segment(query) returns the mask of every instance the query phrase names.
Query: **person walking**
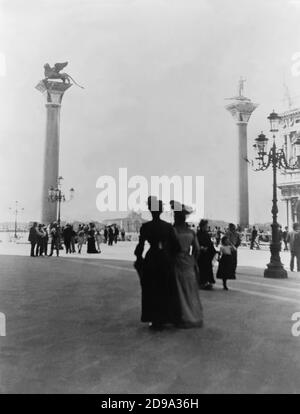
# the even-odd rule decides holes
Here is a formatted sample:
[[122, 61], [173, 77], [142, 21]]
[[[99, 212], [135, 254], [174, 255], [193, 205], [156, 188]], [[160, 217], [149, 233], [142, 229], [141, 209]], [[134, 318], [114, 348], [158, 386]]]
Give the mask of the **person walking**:
[[61, 233], [60, 228], [56, 222], [53, 222], [50, 226], [51, 247], [50, 255], [48, 256], [52, 256], [54, 251], [55, 249], [56, 251], [57, 258], [59, 256]]
[[108, 231], [107, 226], [105, 226], [104, 231], [104, 243], [107, 243], [108, 239]]
[[29, 232], [28, 241], [29, 241], [31, 245], [30, 256], [33, 257], [35, 256], [35, 247], [37, 243], [38, 238], [37, 231], [37, 222], [33, 222], [32, 226], [30, 228]]
[[239, 234], [236, 229], [236, 226], [232, 223], [230, 223], [229, 226], [228, 230], [225, 235], [226, 235], [229, 241], [229, 242], [234, 248], [232, 251], [233, 264], [234, 270], [234, 274], [235, 274], [237, 266], [237, 250], [241, 243], [241, 239]]
[[69, 226], [71, 227], [71, 240], [70, 244], [71, 252], [74, 253], [76, 252], [75, 245], [75, 244], [77, 240], [77, 234], [75, 230], [74, 229], [73, 225]]
[[190, 328], [201, 327], [203, 324], [203, 318], [202, 305], [200, 300], [197, 282], [197, 274], [196, 270], [197, 264], [197, 257], [200, 250], [196, 234], [193, 230], [189, 228], [186, 222], [186, 217], [193, 212], [192, 208], [183, 205], [175, 201], [170, 201], [171, 207], [174, 211], [174, 225], [175, 233], [180, 245], [180, 250], [175, 257], [175, 278], [178, 292], [180, 313], [177, 327], [182, 328]]
[[299, 227], [298, 223], [294, 223], [293, 226], [293, 230], [288, 234], [287, 241], [289, 243], [290, 249], [290, 269], [293, 273], [294, 269], [294, 265], [295, 257], [297, 258], [297, 271], [300, 271], [300, 261], [298, 261], [297, 252], [298, 248], [297, 244], [299, 243], [295, 243], [295, 240], [297, 233], [298, 235]]
[[46, 257], [48, 253], [48, 249], [49, 235], [48, 230], [46, 225], [44, 225], [43, 228], [44, 233], [43, 242], [43, 252]]
[[223, 283], [223, 289], [228, 291], [227, 280], [230, 279], [236, 279], [235, 260], [234, 256], [234, 252], [236, 249], [230, 242], [227, 236], [223, 236], [221, 240], [221, 244], [219, 256], [219, 265], [217, 273], [217, 279], [222, 279]]
[[300, 237], [299, 224], [298, 226], [298, 230], [296, 234], [295, 233], [294, 242], [294, 252], [296, 257], [297, 265], [297, 272], [300, 272]]
[[87, 253], [91, 254], [98, 253], [98, 250], [96, 249], [95, 240], [95, 225], [94, 223], [90, 223], [89, 227], [87, 243]]
[[121, 237], [122, 241], [125, 241], [125, 236], [126, 234], [124, 228], [122, 228], [121, 233]]
[[111, 246], [113, 245], [114, 237], [114, 232], [111, 226], [109, 226], [108, 229], [108, 245]]
[[43, 254], [44, 244], [44, 240], [45, 234], [43, 230], [43, 225], [41, 224], [39, 224], [36, 230], [37, 234], [37, 239], [36, 252], [36, 256], [42, 256]]
[[95, 235], [95, 239], [97, 247], [98, 253], [101, 253], [101, 248], [102, 236], [99, 229], [97, 229]]
[[119, 233], [119, 227], [118, 229], [117, 225], [115, 225], [114, 232], [114, 243], [117, 244]]
[[222, 235], [220, 227], [217, 227], [216, 230], [216, 238], [215, 236], [216, 243], [216, 247], [218, 247], [220, 243]]
[[198, 282], [201, 289], [210, 290], [213, 288], [213, 284], [215, 284], [215, 281], [213, 273], [213, 266], [212, 262], [214, 257], [216, 253], [214, 246], [208, 231], [208, 220], [202, 219], [199, 224], [199, 228], [197, 232], [197, 238], [200, 250], [199, 253], [198, 258], [199, 278]]
[[256, 241], [258, 234], [258, 232], [255, 226], [253, 226], [251, 234], [251, 236], [250, 249], [253, 250], [254, 246], [254, 244], [256, 244], [256, 248], [258, 249], [260, 248], [258, 242], [257, 244], [257, 239]]
[[64, 229], [62, 234], [66, 251], [66, 254], [71, 253], [71, 246], [72, 232], [73, 234], [72, 228], [70, 224], [66, 224], [65, 228]]
[[78, 236], [77, 243], [78, 249], [78, 253], [81, 254], [82, 247], [84, 243], [85, 239], [85, 235], [83, 227], [83, 225], [79, 225], [78, 229], [77, 238]]
[[[153, 196], [149, 196], [147, 202], [148, 208], [152, 216], [152, 220], [142, 224], [140, 230], [139, 241], [134, 252], [136, 259], [134, 265], [140, 277], [142, 296], [142, 303], [141, 322], [148, 322], [150, 327], [154, 329], [162, 329], [164, 324], [171, 323], [175, 324], [179, 322], [180, 312], [178, 293], [174, 271], [174, 259], [176, 254], [180, 252], [181, 248], [172, 225], [160, 219], [160, 216], [163, 211], [163, 205], [162, 201]], [[143, 253], [146, 241], [151, 245], [143, 259]]]
[[284, 243], [284, 251], [288, 251], [288, 227], [286, 226], [282, 234], [282, 238]]
[[282, 247], [283, 235], [282, 226], [279, 226], [278, 232], [279, 236], [280, 246], [280, 251]]

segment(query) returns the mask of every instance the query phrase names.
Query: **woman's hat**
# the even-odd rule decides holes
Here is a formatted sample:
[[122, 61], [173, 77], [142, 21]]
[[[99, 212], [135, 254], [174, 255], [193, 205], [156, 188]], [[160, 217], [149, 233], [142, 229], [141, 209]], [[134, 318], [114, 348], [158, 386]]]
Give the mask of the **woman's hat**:
[[150, 212], [162, 212], [163, 210], [163, 204], [162, 200], [160, 200], [155, 196], [149, 196], [147, 200], [147, 205]]
[[193, 208], [191, 207], [174, 200], [172, 200], [170, 201], [171, 209], [175, 212], [180, 212], [186, 215], [189, 215], [193, 213]]

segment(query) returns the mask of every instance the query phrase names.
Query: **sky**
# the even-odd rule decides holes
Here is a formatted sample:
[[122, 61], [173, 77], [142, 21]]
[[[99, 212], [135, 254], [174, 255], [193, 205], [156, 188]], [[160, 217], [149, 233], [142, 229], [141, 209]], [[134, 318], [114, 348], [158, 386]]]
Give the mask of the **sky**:
[[[299, 104], [300, 77], [292, 74], [293, 55], [300, 51], [300, 1], [274, 0], [149, 0], [0, 0], [0, 188], [1, 194], [0, 221], [13, 220], [10, 208], [17, 199], [24, 210], [21, 216], [22, 221], [38, 220], [40, 215], [46, 116], [45, 97], [34, 87], [43, 77], [43, 64], [68, 61], [65, 71], [86, 89], [73, 86], [64, 95], [61, 112], [60, 147], [60, 175], [64, 176], [63, 187], [66, 191], [73, 186], [75, 190], [74, 199], [62, 206], [62, 216], [69, 220], [100, 220], [106, 217], [122, 215], [98, 212], [95, 201], [100, 190], [96, 188], [97, 178], [106, 174], [118, 178], [119, 168], [128, 168], [128, 176], [141, 175], [149, 179], [153, 175], [205, 176], [204, 213], [206, 217], [236, 222], [237, 212], [237, 173], [238, 157], [237, 129], [232, 117], [225, 109], [226, 98], [236, 95], [239, 76], [246, 77], [245, 94], [259, 105], [252, 115], [248, 127], [248, 145], [250, 158], [253, 139], [263, 130], [267, 135], [269, 128], [267, 117], [271, 111], [287, 109], [287, 103], [284, 99], [284, 82], [288, 85], [295, 104]], [[254, 172], [249, 170], [250, 223], [271, 221], [272, 178], [270, 172]], [[280, 202], [280, 220], [285, 223], [285, 205]]]

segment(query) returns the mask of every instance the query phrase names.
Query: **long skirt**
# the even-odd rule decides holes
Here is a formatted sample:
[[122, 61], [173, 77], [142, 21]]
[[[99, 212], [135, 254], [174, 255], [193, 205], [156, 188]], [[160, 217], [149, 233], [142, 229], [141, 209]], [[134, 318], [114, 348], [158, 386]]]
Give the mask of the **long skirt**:
[[87, 253], [98, 253], [98, 249], [97, 251], [95, 244], [95, 239], [93, 238], [88, 238], [87, 243]]
[[237, 256], [231, 255], [223, 255], [220, 260], [218, 269], [217, 274], [217, 278], [225, 280], [230, 279], [234, 279], [236, 278], [235, 273], [236, 264], [235, 257]]
[[141, 322], [152, 322], [157, 324], [168, 323], [177, 323], [179, 315], [178, 294], [175, 279], [173, 263], [164, 250], [150, 248], [143, 261], [142, 267], [139, 272], [140, 276], [142, 293], [142, 309]]
[[213, 268], [212, 261], [214, 256], [215, 255], [210, 252], [201, 252], [199, 255], [198, 261], [199, 275], [198, 282], [199, 280], [199, 285], [204, 285], [208, 283], [213, 284], [215, 283], [215, 281], [213, 273]]
[[203, 312], [198, 289], [195, 267], [195, 261], [194, 257], [187, 254], [181, 254], [176, 258], [175, 265], [175, 270], [176, 282], [179, 295], [180, 315], [179, 327], [185, 328], [200, 327], [203, 325]]

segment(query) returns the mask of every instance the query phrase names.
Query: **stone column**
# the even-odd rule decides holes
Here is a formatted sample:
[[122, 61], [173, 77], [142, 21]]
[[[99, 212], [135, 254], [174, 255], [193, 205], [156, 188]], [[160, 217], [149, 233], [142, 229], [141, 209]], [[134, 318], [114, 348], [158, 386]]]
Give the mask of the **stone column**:
[[238, 132], [238, 223], [243, 229], [249, 225], [249, 206], [248, 183], [248, 164], [246, 160], [248, 159], [247, 148], [247, 122], [237, 122]]
[[237, 222], [243, 229], [249, 225], [249, 207], [248, 184], [248, 167], [247, 144], [247, 128], [248, 122], [252, 113], [259, 104], [252, 103], [251, 100], [241, 95], [231, 98], [232, 102], [225, 107], [232, 115], [236, 123], [238, 131], [238, 176], [237, 178], [238, 182], [236, 198], [237, 200]]
[[290, 230], [290, 226], [289, 213], [289, 200], [287, 197], [286, 202], [286, 210], [287, 220], [287, 224], [288, 230]]
[[60, 111], [62, 98], [65, 91], [72, 85], [67, 83], [43, 80], [36, 87], [38, 90], [46, 95], [46, 131], [44, 155], [43, 185], [42, 190], [42, 202], [41, 223], [48, 224], [56, 220], [57, 220], [57, 203], [48, 201], [48, 191], [50, 187], [56, 188], [59, 175], [59, 149], [60, 127]]

